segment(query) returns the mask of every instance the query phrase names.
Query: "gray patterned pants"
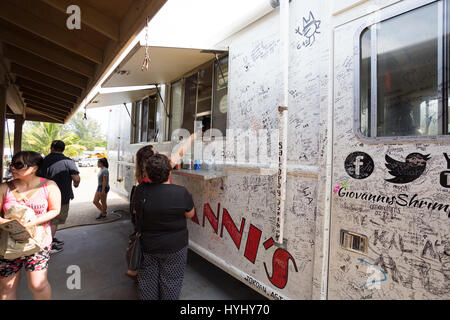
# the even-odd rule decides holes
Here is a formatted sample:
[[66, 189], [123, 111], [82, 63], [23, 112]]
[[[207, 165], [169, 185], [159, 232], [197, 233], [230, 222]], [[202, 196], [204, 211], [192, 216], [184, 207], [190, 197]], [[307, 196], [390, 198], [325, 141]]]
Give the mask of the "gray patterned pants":
[[144, 253], [140, 269], [139, 268], [137, 279], [138, 279], [139, 297], [142, 300], [178, 300], [179, 298], [182, 286], [187, 259], [188, 246], [187, 246], [177, 252], [169, 254], [154, 254]]

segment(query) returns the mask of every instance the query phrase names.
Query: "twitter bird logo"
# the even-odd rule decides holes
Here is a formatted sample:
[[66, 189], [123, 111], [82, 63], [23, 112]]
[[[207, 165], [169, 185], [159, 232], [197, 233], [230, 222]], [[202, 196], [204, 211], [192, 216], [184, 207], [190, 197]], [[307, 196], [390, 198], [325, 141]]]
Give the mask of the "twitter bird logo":
[[385, 156], [386, 164], [387, 169], [389, 169], [389, 173], [396, 177], [389, 179], [384, 179], [387, 181], [396, 184], [403, 184], [411, 182], [415, 180], [421, 176], [425, 170], [427, 162], [430, 158], [430, 155], [425, 155], [418, 153], [411, 153], [406, 157], [405, 162], [401, 162], [394, 159], [387, 155]]

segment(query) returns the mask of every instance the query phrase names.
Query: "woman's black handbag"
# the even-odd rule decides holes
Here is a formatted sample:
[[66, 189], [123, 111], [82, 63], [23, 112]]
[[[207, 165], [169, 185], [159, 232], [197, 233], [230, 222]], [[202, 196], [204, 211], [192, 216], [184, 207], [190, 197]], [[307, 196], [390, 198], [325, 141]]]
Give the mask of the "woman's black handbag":
[[128, 266], [128, 270], [137, 271], [139, 268], [141, 263], [142, 257], [142, 251], [140, 237], [141, 237], [141, 233], [139, 231], [135, 231], [129, 238], [129, 244], [127, 249], [126, 256]]
[[[136, 211], [135, 214], [135, 232], [129, 236], [129, 242], [128, 247], [126, 253], [126, 258], [129, 270], [136, 271], [139, 269], [141, 263], [143, 252], [142, 254], [141, 239], [141, 218], [142, 210], [142, 206], [135, 206]], [[132, 206], [134, 207], [134, 204], [139, 203], [143, 201], [141, 200], [135, 192], [133, 192], [131, 201], [133, 204]]]

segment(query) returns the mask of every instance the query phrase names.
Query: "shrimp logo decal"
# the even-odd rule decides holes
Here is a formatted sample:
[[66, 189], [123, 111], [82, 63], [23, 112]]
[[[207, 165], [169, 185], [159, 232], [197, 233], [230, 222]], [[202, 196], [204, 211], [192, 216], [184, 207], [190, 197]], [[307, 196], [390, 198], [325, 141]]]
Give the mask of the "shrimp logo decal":
[[301, 49], [302, 46], [307, 47], [312, 46], [316, 39], [316, 34], [320, 34], [319, 30], [321, 22], [320, 20], [316, 20], [312, 12], [310, 10], [308, 19], [307, 19], [303, 17], [303, 27], [302, 31], [300, 25], [295, 31], [295, 32], [306, 39], [303, 43], [300, 43], [297, 47], [297, 49]]

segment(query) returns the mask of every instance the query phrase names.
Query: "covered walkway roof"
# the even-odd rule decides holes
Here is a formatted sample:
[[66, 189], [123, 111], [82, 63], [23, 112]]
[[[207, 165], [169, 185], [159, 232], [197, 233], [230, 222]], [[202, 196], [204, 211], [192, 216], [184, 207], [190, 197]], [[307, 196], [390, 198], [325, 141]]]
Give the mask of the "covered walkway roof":
[[14, 132], [14, 153], [21, 151], [22, 127], [25, 120], [59, 123], [66, 123], [81, 105], [85, 103], [119, 60], [133, 45], [141, 31], [168, 0], [0, 0], [0, 182], [3, 177], [3, 148], [5, 132], [5, 119], [10, 118], [15, 119]]
[[[167, 0], [0, 0], [0, 92], [0, 108], [5, 108], [6, 117], [37, 121], [60, 123], [67, 122], [86, 98], [92, 89], [96, 87], [121, 55], [128, 47], [146, 24], [146, 19], [154, 16]], [[81, 29], [68, 29], [67, 22], [75, 12], [67, 9], [72, 5], [80, 7]]]

